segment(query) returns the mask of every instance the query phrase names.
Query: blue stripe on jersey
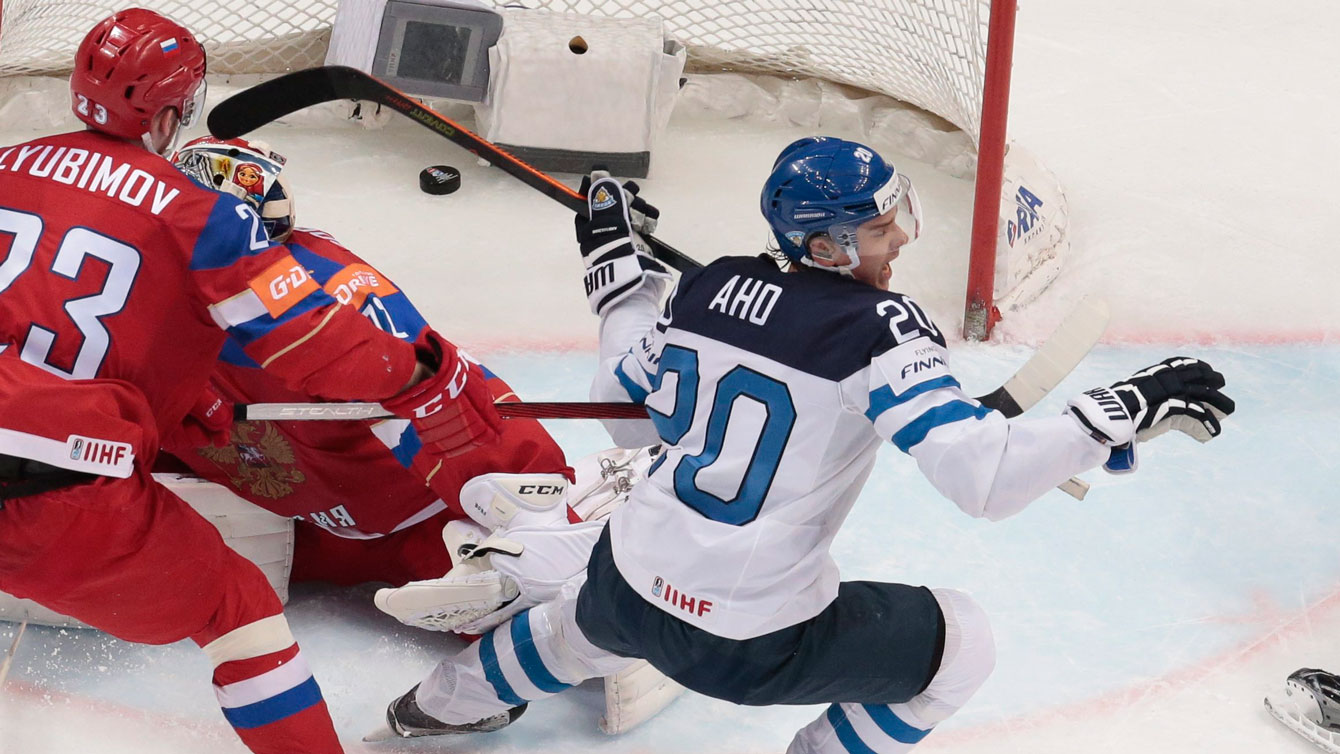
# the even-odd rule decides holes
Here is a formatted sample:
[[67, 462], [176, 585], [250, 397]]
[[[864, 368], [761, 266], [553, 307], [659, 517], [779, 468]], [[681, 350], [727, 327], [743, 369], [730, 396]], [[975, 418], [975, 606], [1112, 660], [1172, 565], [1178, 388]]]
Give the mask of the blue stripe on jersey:
[[405, 468], [410, 469], [414, 458], [422, 448], [422, 442], [412, 426], [407, 426], [400, 436], [398, 445], [391, 449], [394, 457]]
[[831, 704], [826, 713], [827, 720], [834, 730], [839, 741], [849, 754], [879, 754], [863, 742], [852, 726], [846, 714], [838, 704]]
[[[208, 219], [193, 247], [189, 267], [192, 271], [211, 270], [226, 268], [240, 259], [262, 253], [273, 247], [257, 217], [257, 223], [253, 225], [254, 213], [246, 212], [239, 214], [238, 207], [247, 207], [241, 200], [229, 194], [217, 192], [219, 198], [212, 208]], [[252, 248], [255, 243], [259, 248]]]
[[286, 718], [314, 706], [322, 701], [322, 695], [314, 677], [309, 677], [306, 681], [282, 693], [245, 706], [233, 708], [222, 708], [224, 716], [233, 727], [240, 729], [250, 729], [260, 727]]
[[623, 367], [623, 360], [619, 360], [621, 361], [615, 366], [614, 373], [620, 384], [625, 390], [634, 403], [644, 403], [649, 395], [648, 391], [636, 383], [627, 373]]
[[991, 409], [979, 406], [974, 406], [963, 401], [952, 401], [930, 409], [906, 425], [892, 436], [891, 441], [905, 453], [922, 442], [930, 431], [940, 426], [970, 418], [981, 419], [990, 413]]
[[282, 325], [317, 309], [336, 303], [335, 299], [322, 290], [315, 290], [295, 304], [276, 319], [266, 313], [253, 319], [227, 329], [227, 333], [244, 346], [266, 335], [273, 330]]
[[888, 706], [880, 705], [861, 705], [880, 729], [884, 733], [896, 741], [908, 744], [916, 744], [928, 735], [931, 731], [916, 728], [897, 717]]
[[290, 243], [286, 245], [295, 259], [307, 269], [317, 283], [323, 286], [337, 273], [345, 267], [344, 263], [332, 260], [317, 253], [298, 243]]
[[530, 623], [530, 610], [526, 610], [512, 619], [510, 632], [516, 657], [527, 677], [534, 686], [544, 692], [554, 694], [572, 687], [571, 685], [559, 682], [546, 667], [534, 644], [534, 639]]
[[485, 676], [500, 700], [512, 706], [518, 706], [525, 703], [515, 692], [506, 679], [499, 665], [498, 658], [494, 642], [494, 631], [489, 631], [479, 640], [479, 653]]
[[254, 361], [250, 356], [246, 354], [241, 345], [236, 341], [229, 337], [225, 342], [219, 357], [220, 361], [232, 365], [242, 367], [260, 369], [260, 364]]
[[900, 395], [895, 395], [891, 387], [887, 385], [882, 386], [870, 393], [869, 407], [865, 415], [873, 422], [883, 412], [932, 390], [944, 388], [961, 388], [960, 383], [951, 376], [947, 375], [915, 385]]

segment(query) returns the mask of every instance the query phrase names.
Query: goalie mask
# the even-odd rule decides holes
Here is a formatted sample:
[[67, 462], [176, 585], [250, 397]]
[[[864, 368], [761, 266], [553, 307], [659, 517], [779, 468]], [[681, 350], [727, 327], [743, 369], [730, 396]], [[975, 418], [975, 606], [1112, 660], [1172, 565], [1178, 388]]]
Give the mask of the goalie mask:
[[174, 156], [172, 161], [177, 168], [199, 182], [214, 189], [231, 193], [249, 204], [261, 217], [267, 233], [273, 242], [286, 241], [294, 228], [295, 214], [292, 194], [281, 174], [286, 160], [263, 142], [240, 139], [220, 140], [210, 137], [203, 137], [187, 143]]
[[896, 223], [908, 235], [908, 245], [918, 238], [922, 224], [921, 207], [910, 179], [869, 148], [857, 143], [829, 137], [808, 137], [789, 144], [779, 155], [762, 191], [761, 210], [772, 230], [781, 252], [792, 261], [815, 267], [809, 242], [817, 236], [826, 235], [847, 254], [848, 262], [834, 268], [848, 275], [860, 262], [856, 229], [865, 222], [894, 211], [898, 213]]

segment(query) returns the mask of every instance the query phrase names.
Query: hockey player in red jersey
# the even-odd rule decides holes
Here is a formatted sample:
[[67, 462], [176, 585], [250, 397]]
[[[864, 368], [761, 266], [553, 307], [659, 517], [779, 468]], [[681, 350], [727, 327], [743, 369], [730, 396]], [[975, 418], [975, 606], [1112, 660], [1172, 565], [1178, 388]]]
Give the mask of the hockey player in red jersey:
[[[292, 581], [322, 580], [342, 585], [381, 580], [398, 586], [410, 581], [441, 578], [454, 564], [442, 537], [445, 523], [467, 518], [460, 501], [461, 487], [473, 478], [492, 473], [548, 474], [553, 487], [561, 490], [572, 477], [561, 450], [537, 421], [514, 419], [502, 422], [499, 441], [455, 457], [435, 469], [412, 451], [421, 442], [407, 421], [396, 419], [375, 422], [232, 422], [232, 403], [319, 401], [319, 396], [290, 388], [264, 370], [231, 339], [224, 348], [208, 389], [179, 431], [164, 437], [164, 448], [197, 474], [278, 515], [297, 518]], [[284, 244], [324, 290], [395, 337], [414, 342], [428, 327], [424, 319], [395, 283], [323, 232], [295, 226], [293, 189], [281, 176], [286, 160], [264, 143], [203, 137], [184, 145], [172, 160], [182, 171], [200, 182], [254, 201], [271, 239]], [[490, 394], [496, 400], [516, 400], [510, 386], [484, 367]], [[237, 176], [246, 171], [248, 186], [241, 187]]]
[[387, 334], [325, 291], [288, 248], [270, 243], [255, 211], [237, 198], [200, 187], [166, 161], [180, 131], [199, 115], [204, 92], [205, 53], [189, 31], [151, 11], [131, 8], [98, 23], [79, 45], [71, 80], [72, 108], [88, 129], [0, 149], [0, 373], [0, 497], [0, 590], [33, 600], [132, 642], [165, 643], [191, 638], [210, 658], [218, 703], [244, 743], [257, 754], [330, 753], [342, 751], [319, 689], [288, 629], [278, 600], [260, 570], [225, 547], [216, 530], [149, 475], [160, 434], [177, 426], [200, 394], [227, 338], [289, 387], [329, 399], [375, 400], [413, 426], [428, 466], [496, 440], [499, 423], [482, 371], [429, 329], [411, 343]]

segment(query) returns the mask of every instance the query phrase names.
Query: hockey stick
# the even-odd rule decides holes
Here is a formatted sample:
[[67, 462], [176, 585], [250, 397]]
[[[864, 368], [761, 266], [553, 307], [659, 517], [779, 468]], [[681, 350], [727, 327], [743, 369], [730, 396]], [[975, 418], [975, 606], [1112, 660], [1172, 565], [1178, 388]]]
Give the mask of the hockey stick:
[[[399, 90], [357, 69], [341, 66], [324, 66], [293, 72], [262, 83], [233, 95], [217, 105], [208, 117], [208, 128], [216, 138], [235, 138], [299, 110], [326, 102], [347, 99], [371, 101], [400, 113], [444, 137], [581, 215], [589, 213], [586, 197], [547, 174], [415, 100]], [[681, 272], [702, 267], [700, 263], [645, 232], [642, 237], [658, 259]]]
[[[325, 102], [346, 99], [370, 100], [400, 113], [484, 159], [575, 212], [587, 213], [586, 198], [576, 191], [388, 85], [359, 70], [341, 66], [327, 66], [292, 72], [237, 93], [217, 105], [207, 118], [210, 131], [218, 138], [235, 138], [296, 111]], [[1101, 335], [1107, 320], [1106, 306], [1101, 301], [1085, 299], [1014, 377], [998, 389], [977, 399], [984, 405], [1012, 418], [1029, 409], [1070, 372]], [[658, 258], [682, 272], [702, 266], [696, 261], [648, 234], [644, 238]]]
[[[1100, 338], [1108, 322], [1108, 309], [1103, 299], [1091, 297], [1082, 300], [1052, 334], [1003, 386], [978, 399], [984, 405], [1012, 418], [1031, 408], [1069, 374]], [[389, 418], [393, 416], [377, 403], [260, 403], [236, 405], [235, 420], [363, 420]], [[503, 418], [553, 418], [634, 419], [647, 417], [643, 405], [630, 403], [566, 402], [501, 402], [494, 404]]]
[[[276, 421], [349, 420], [375, 420], [395, 417], [378, 403], [271, 403], [239, 404], [234, 407], [235, 421], [269, 420]], [[527, 418], [542, 419], [647, 419], [647, 413], [643, 404], [612, 402], [498, 402], [493, 405], [503, 419]]]
[[28, 619], [24, 618], [19, 624], [17, 631], [4, 657], [3, 662], [0, 662], [0, 687], [2, 687], [6, 679], [18, 646], [28, 624]]

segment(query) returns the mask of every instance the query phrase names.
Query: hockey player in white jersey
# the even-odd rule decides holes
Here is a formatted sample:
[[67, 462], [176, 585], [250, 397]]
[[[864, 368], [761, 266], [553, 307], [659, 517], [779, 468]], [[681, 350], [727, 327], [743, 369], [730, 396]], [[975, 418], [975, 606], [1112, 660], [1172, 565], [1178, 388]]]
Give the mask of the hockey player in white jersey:
[[791, 269], [784, 271], [769, 257], [725, 257], [680, 279], [662, 314], [659, 303], [668, 273], [640, 249], [628, 191], [598, 173], [587, 190], [591, 218], [576, 221], [591, 307], [600, 317], [601, 365], [592, 388], [593, 399], [645, 402], [652, 420], [608, 424], [618, 444], [630, 447], [661, 441], [666, 449], [599, 536], [581, 590], [519, 613], [438, 669], [425, 684], [393, 703], [387, 714], [441, 721], [444, 731], [484, 719], [508, 720], [507, 711], [641, 658], [688, 689], [745, 705], [829, 703], [825, 712], [795, 735], [790, 754], [895, 753], [906, 752], [970, 698], [995, 664], [992, 635], [984, 612], [963, 591], [872, 582], [842, 582], [828, 549], [887, 441], [914, 459], [933, 486], [970, 515], [996, 520], [1011, 516], [1063, 480], [1099, 465], [1133, 470], [1136, 443], [1175, 428], [1205, 442], [1218, 434], [1234, 403], [1221, 392], [1224, 377], [1196, 358], [1171, 358], [1115, 384], [1075, 396], [1062, 416], [1010, 421], [971, 398], [952, 375], [942, 333], [910, 297], [890, 291], [891, 263], [921, 233], [921, 211], [910, 180], [866, 146], [837, 139], [808, 137], [784, 148], [763, 188], [762, 210]]

